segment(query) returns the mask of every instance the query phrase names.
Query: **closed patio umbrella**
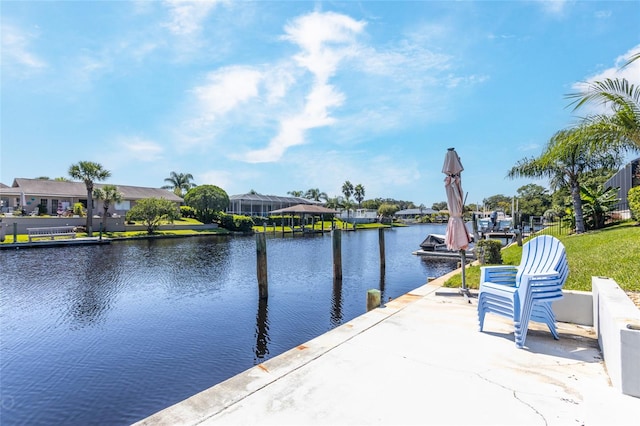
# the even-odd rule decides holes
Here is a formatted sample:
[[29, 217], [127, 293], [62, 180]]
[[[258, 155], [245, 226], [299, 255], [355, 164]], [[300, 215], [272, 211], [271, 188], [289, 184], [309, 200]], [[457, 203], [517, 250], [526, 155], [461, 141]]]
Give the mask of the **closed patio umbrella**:
[[449, 250], [459, 250], [461, 255], [462, 275], [462, 292], [468, 296], [468, 291], [465, 278], [466, 250], [471, 240], [469, 233], [462, 217], [463, 212], [464, 200], [461, 182], [461, 172], [464, 170], [459, 157], [454, 148], [449, 148], [446, 154], [442, 172], [446, 175], [445, 180], [445, 189], [447, 196], [447, 202], [450, 215], [445, 235], [445, 242]]

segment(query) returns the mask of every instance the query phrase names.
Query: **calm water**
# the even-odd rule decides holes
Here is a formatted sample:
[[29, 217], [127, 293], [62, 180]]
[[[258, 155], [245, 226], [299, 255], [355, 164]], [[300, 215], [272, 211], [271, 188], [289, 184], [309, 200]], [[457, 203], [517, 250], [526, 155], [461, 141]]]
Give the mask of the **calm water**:
[[269, 300], [259, 302], [256, 275], [256, 237], [204, 237], [166, 240], [117, 242], [106, 246], [66, 247], [0, 252], [1, 400], [1, 424], [130, 424], [205, 389], [350, 320], [366, 311], [366, 290], [374, 288], [382, 289], [383, 301], [399, 296], [425, 283], [429, 276], [440, 276], [454, 269], [457, 262], [428, 260], [412, 255], [429, 232], [444, 233], [443, 225], [420, 225], [385, 231], [386, 274], [380, 277], [377, 230], [343, 233], [343, 284], [333, 285], [331, 236], [268, 238]]

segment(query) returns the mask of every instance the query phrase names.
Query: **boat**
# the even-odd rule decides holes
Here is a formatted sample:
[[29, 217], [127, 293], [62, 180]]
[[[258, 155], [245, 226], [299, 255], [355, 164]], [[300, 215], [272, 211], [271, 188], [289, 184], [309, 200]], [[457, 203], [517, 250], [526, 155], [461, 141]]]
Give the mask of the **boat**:
[[[436, 234], [430, 233], [420, 245], [420, 250], [413, 252], [414, 255], [418, 255], [431, 257], [448, 258], [459, 258], [461, 254], [459, 250], [449, 250], [445, 242], [445, 234]], [[466, 258], [470, 260], [475, 259], [475, 254], [472, 245], [466, 250]]]
[[428, 234], [424, 241], [420, 245], [421, 248], [426, 251], [447, 250], [445, 240], [445, 234]]

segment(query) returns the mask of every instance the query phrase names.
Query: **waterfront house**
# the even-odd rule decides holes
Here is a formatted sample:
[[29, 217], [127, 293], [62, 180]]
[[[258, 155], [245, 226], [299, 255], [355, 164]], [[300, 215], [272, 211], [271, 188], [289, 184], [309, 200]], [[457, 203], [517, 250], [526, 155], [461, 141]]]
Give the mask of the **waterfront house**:
[[[84, 182], [62, 181], [39, 179], [15, 178], [11, 187], [1, 184], [0, 189], [1, 211], [5, 214], [22, 209], [28, 214], [37, 214], [39, 205], [44, 207], [46, 214], [56, 215], [58, 211], [66, 212], [73, 208], [74, 203], [81, 203], [86, 209], [87, 203], [87, 191]], [[122, 195], [122, 201], [110, 206], [108, 213], [124, 216], [138, 200], [149, 198], [163, 198], [173, 202], [178, 206], [183, 202], [182, 198], [167, 189], [110, 184], [115, 186]], [[93, 215], [102, 215], [104, 211], [102, 201], [93, 199]], [[95, 183], [94, 188], [101, 188], [109, 184]]]
[[230, 201], [229, 206], [226, 211], [227, 214], [234, 214], [239, 215], [267, 217], [271, 211], [290, 207], [301, 204], [312, 205], [322, 205], [322, 202], [317, 201], [300, 197], [289, 197], [270, 195], [266, 195], [255, 193], [249, 193], [247, 194], [233, 195], [229, 197]]

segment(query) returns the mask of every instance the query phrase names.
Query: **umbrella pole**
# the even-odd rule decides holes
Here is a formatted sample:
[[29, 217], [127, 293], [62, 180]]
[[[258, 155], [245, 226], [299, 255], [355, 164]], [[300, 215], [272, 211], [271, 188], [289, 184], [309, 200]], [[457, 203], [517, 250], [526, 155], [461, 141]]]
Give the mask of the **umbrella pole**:
[[466, 251], [463, 249], [460, 250], [461, 258], [461, 264], [462, 270], [461, 274], [462, 282], [461, 293], [466, 296], [468, 297], [469, 293], [468, 289], [466, 285]]

